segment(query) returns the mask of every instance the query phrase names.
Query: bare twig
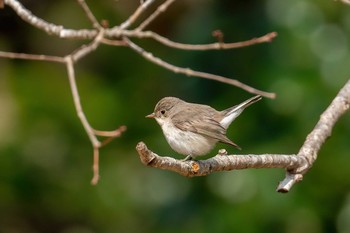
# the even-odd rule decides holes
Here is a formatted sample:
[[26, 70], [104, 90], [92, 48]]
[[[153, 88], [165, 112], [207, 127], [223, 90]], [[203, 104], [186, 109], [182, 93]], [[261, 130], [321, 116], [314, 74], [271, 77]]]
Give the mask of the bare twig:
[[22, 59], [29, 60], [46, 61], [55, 62], [64, 63], [65, 61], [63, 57], [44, 55], [27, 54], [23, 53], [4, 52], [0, 51], [0, 57], [14, 59]]
[[141, 23], [135, 30], [137, 31], [141, 31], [146, 27], [155, 19], [162, 13], [166, 11], [166, 9], [176, 0], [167, 0], [157, 8], [157, 10]]
[[74, 102], [74, 105], [78, 116], [85, 130], [91, 141], [94, 148], [98, 148], [100, 147], [100, 143], [96, 137], [93, 129], [88, 122], [88, 121], [84, 113], [81, 103], [78, 90], [76, 83], [75, 76], [73, 58], [70, 56], [65, 57], [66, 61], [68, 76], [71, 89]]
[[141, 4], [136, 10], [126, 21], [121, 24], [119, 28], [121, 29], [125, 29], [131, 26], [141, 15], [154, 1], [155, 0], [147, 0], [143, 2], [141, 2]]
[[60, 38], [70, 38], [89, 39], [93, 38], [97, 35], [97, 31], [95, 30], [90, 30], [84, 29], [78, 30], [66, 29], [62, 26], [49, 23], [42, 19], [34, 15], [19, 2], [15, 0], [4, 0], [6, 5], [10, 6], [17, 14], [20, 17], [26, 22], [35, 27], [40, 29], [44, 31], [50, 35], [54, 35], [59, 37]]
[[93, 185], [96, 185], [98, 182], [100, 177], [99, 172], [99, 149], [98, 147], [94, 147], [93, 150], [93, 177], [91, 181], [92, 186]]
[[297, 155], [270, 154], [252, 155], [225, 155], [219, 154], [212, 158], [206, 160], [194, 161], [183, 161], [168, 157], [162, 157], [148, 149], [146, 145], [142, 142], [138, 143], [136, 149], [143, 164], [153, 167], [173, 171], [185, 176], [204, 176], [219, 171], [225, 171], [250, 168], [284, 168], [288, 171], [285, 178], [277, 187], [277, 192], [288, 192], [294, 184], [302, 180], [304, 174], [310, 169], [317, 158], [317, 154], [327, 138], [331, 135], [332, 128], [339, 118], [342, 115], [349, 109], [350, 103], [350, 79], [341, 90], [327, 109], [321, 116], [320, 120], [312, 131], [307, 137], [302, 147]]
[[235, 86], [236, 86], [253, 94], [256, 94], [261, 95], [268, 98], [275, 98], [275, 94], [262, 91], [256, 89], [238, 81], [239, 80], [231, 79], [222, 76], [206, 73], [205, 72], [195, 71], [188, 68], [177, 67], [177, 66], [171, 64], [164, 61], [159, 58], [154, 56], [152, 53], [145, 51], [145, 50], [134, 43], [127, 38], [124, 38], [125, 42], [129, 45], [128, 46], [141, 55], [146, 59], [158, 65], [174, 72], [184, 74], [188, 76], [199, 77], [217, 81], [229, 84]]
[[87, 17], [90, 21], [95, 29], [99, 29], [98, 30], [102, 28], [100, 24], [98, 22], [94, 15], [86, 3], [85, 0], [77, 0], [80, 6], [81, 6], [85, 13]]
[[112, 40], [104, 38], [101, 41], [101, 43], [108, 45], [115, 46], [126, 46], [127, 44], [122, 40]]
[[75, 63], [78, 60], [97, 49], [97, 47], [101, 44], [102, 38], [103, 40], [104, 29], [101, 28], [99, 32], [95, 38], [90, 44], [86, 45], [84, 45], [75, 51], [70, 55]]
[[106, 131], [94, 130], [95, 134], [95, 135], [104, 137], [108, 137], [103, 141], [102, 140], [101, 147], [102, 147], [106, 145], [116, 138], [121, 136], [123, 132], [125, 132], [127, 128], [126, 126], [121, 126], [115, 130], [111, 131]]
[[277, 36], [277, 32], [271, 32], [264, 35], [260, 37], [251, 39], [250, 40], [232, 43], [222, 43], [220, 42], [208, 44], [188, 44], [176, 42], [169, 40], [169, 39], [151, 31], [142, 31], [126, 30], [119, 35], [123, 35], [127, 37], [144, 38], [150, 38], [155, 40], [166, 46], [177, 49], [188, 50], [192, 50], [192, 51], [196, 50], [200, 51], [211, 50], [234, 49], [253, 45], [263, 43], [270, 42]]

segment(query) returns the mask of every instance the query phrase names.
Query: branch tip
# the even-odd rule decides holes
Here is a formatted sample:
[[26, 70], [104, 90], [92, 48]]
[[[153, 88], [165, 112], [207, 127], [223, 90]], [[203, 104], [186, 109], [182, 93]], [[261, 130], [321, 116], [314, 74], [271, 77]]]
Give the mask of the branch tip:
[[144, 142], [139, 142], [136, 147], [137, 152], [138, 151], [140, 158], [141, 162], [146, 165], [149, 166], [156, 157], [153, 153], [149, 150]]

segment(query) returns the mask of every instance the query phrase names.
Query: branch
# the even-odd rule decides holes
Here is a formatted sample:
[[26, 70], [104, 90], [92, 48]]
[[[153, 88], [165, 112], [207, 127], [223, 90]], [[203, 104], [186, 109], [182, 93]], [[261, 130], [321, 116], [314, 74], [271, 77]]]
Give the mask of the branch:
[[176, 0], [168, 0], [166, 1], [158, 7], [156, 11], [152, 14], [138, 26], [135, 30], [137, 31], [141, 31], [146, 27], [155, 19], [162, 13], [166, 11], [166, 9]]
[[179, 73], [184, 74], [188, 76], [198, 77], [217, 81], [235, 86], [240, 88], [250, 93], [254, 94], [261, 95], [268, 98], [275, 98], [275, 94], [262, 91], [254, 88], [238, 81], [239, 80], [231, 79], [217, 75], [207, 73], [193, 70], [192, 69], [179, 67], [166, 62], [155, 56], [151, 53], [146, 51], [142, 48], [128, 39], [129, 38], [124, 38], [124, 40], [128, 46], [148, 60], [175, 73]]
[[54, 56], [44, 55], [27, 54], [23, 53], [4, 52], [0, 51], [0, 57], [14, 59], [34, 60], [41, 61], [46, 61], [64, 63], [65, 61], [63, 57]]
[[81, 29], [79, 30], [66, 29], [62, 26], [49, 23], [42, 19], [34, 15], [28, 10], [19, 2], [15, 0], [4, 0], [5, 4], [11, 7], [17, 14], [20, 17], [26, 22], [37, 28], [38, 28], [44, 31], [50, 35], [54, 35], [59, 37], [60, 38], [71, 38], [90, 39], [95, 37], [98, 31], [94, 30]]
[[98, 22], [94, 15], [86, 3], [85, 0], [77, 0], [80, 6], [81, 6], [85, 13], [87, 17], [90, 21], [95, 29], [99, 29], [98, 30], [102, 28], [100, 24]]
[[181, 175], [189, 177], [200, 176], [205, 176], [215, 172], [243, 169], [252, 168], [285, 168], [294, 169], [307, 163], [306, 160], [302, 157], [295, 155], [266, 154], [258, 155], [227, 155], [220, 152], [215, 156], [206, 160], [190, 161], [185, 161], [179, 160], [169, 157], [163, 157], [158, 155], [147, 148], [146, 144], [139, 142], [136, 147], [142, 162], [145, 165], [166, 170], [170, 170], [178, 173]]
[[327, 109], [321, 116], [320, 120], [312, 131], [307, 137], [298, 154], [287, 155], [281, 154], [242, 155], [228, 155], [224, 152], [220, 152], [215, 156], [207, 160], [191, 161], [183, 161], [168, 157], [162, 157], [148, 149], [146, 145], [142, 142], [137, 144], [136, 149], [140, 157], [141, 162], [148, 166], [173, 171], [188, 177], [209, 175], [214, 172], [235, 170], [239, 169], [256, 168], [283, 168], [287, 170], [286, 178], [278, 185], [277, 192], [288, 192], [294, 184], [302, 180], [304, 174], [310, 169], [317, 158], [317, 154], [327, 138], [331, 135], [332, 128], [339, 118], [342, 115], [349, 109], [350, 103], [350, 79], [341, 90]]
[[172, 41], [167, 38], [160, 35], [152, 31], [130, 31], [125, 31], [120, 34], [128, 37], [145, 38], [149, 38], [153, 39], [166, 46], [177, 49], [197, 51], [215, 50], [234, 49], [243, 47], [250, 46], [257, 44], [270, 42], [277, 36], [277, 32], [271, 32], [257, 38], [255, 38], [245, 41], [230, 43], [226, 43], [220, 42], [208, 44], [188, 44], [176, 42]]
[[288, 192], [293, 184], [301, 180], [303, 176], [311, 167], [317, 158], [319, 150], [321, 149], [321, 147], [325, 142], [327, 138], [331, 136], [332, 130], [335, 124], [342, 115], [349, 109], [350, 103], [350, 79], [339, 92], [327, 109], [324, 111], [320, 117], [320, 119], [312, 131], [307, 137], [303, 145], [299, 151], [298, 155], [306, 158], [308, 162], [308, 166], [303, 167], [303, 166], [296, 168], [298, 169], [287, 170], [286, 178], [279, 184], [277, 190], [281, 192]]
[[154, 1], [155, 0], [147, 0], [143, 2], [129, 18], [124, 22], [117, 28], [124, 29], [125, 29], [131, 26], [131, 24], [135, 22], [141, 15]]
[[[93, 13], [84, 0], [76, 0], [85, 13], [87, 18], [91, 22], [93, 29], [69, 29], [65, 28], [61, 25], [50, 23], [36, 16], [22, 5], [18, 0], [0, 0], [0, 8], [5, 4], [12, 8], [16, 13], [20, 17], [29, 24], [49, 34], [60, 38], [73, 39], [88, 39], [93, 41], [85, 44], [73, 52], [64, 57], [45, 55], [5, 52], [0, 52], [0, 57], [41, 61], [56, 62], [65, 64], [72, 93], [75, 108], [78, 116], [90, 140], [93, 147], [93, 174], [92, 184], [97, 184], [99, 177], [99, 149], [120, 135], [127, 129], [124, 125], [115, 130], [111, 131], [102, 131], [93, 129], [86, 117], [82, 107], [76, 82], [74, 64], [81, 59], [97, 49], [100, 44], [106, 44], [114, 46], [127, 46], [137, 52], [148, 60], [171, 71], [191, 76], [214, 80], [239, 87], [249, 92], [262, 95], [270, 98], [274, 98], [274, 94], [261, 91], [235, 80], [216, 75], [175, 66], [160, 59], [147, 52], [129, 40], [129, 38], [150, 38], [168, 47], [177, 49], [192, 50], [231, 49], [270, 41], [278, 34], [274, 33], [270, 33], [261, 37], [237, 43], [224, 43], [221, 41], [217, 43], [198, 45], [185, 44], [172, 41], [151, 31], [141, 31], [146, 27], [170, 6], [176, 0], [166, 0], [147, 18], [134, 30], [128, 30], [129, 27], [138, 20], [154, 1], [152, 0], [141, 1], [141, 4], [129, 18], [119, 26], [108, 28], [104, 25], [100, 25]], [[97, 137], [107, 137], [101, 143], [98, 139]]]

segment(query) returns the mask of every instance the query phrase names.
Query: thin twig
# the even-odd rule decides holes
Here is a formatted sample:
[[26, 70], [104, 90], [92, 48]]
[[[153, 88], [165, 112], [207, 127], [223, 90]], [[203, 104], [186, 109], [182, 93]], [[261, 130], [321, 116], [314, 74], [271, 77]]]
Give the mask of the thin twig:
[[146, 27], [155, 19], [162, 13], [166, 11], [167, 9], [175, 0], [167, 0], [157, 8], [157, 10], [141, 23], [135, 30], [137, 31], [141, 31]]
[[54, 56], [44, 55], [40, 55], [30, 54], [20, 53], [6, 52], [0, 51], [0, 57], [14, 59], [20, 59], [31, 60], [44, 61], [57, 62], [61, 63], [65, 63], [65, 61], [63, 57]]
[[70, 55], [75, 63], [78, 60], [97, 49], [99, 45], [100, 45], [103, 38], [104, 33], [104, 29], [102, 27], [99, 32], [95, 38], [90, 44], [81, 46], [80, 48], [75, 51]]
[[125, 29], [131, 26], [141, 15], [154, 1], [155, 0], [147, 0], [141, 3], [141, 4], [135, 11], [126, 21], [121, 24], [119, 28], [121, 29]]
[[138, 38], [142, 39], [143, 38], [149, 38], [153, 39], [166, 46], [177, 49], [197, 51], [214, 50], [234, 49], [249, 46], [256, 44], [265, 43], [271, 42], [277, 36], [277, 32], [271, 32], [259, 37], [244, 41], [231, 43], [227, 43], [219, 42], [208, 44], [190, 44], [175, 42], [152, 31], [141, 31], [129, 30], [121, 31], [119, 35], [124, 36]]
[[98, 182], [100, 177], [99, 174], [99, 149], [98, 147], [94, 147], [93, 150], [93, 177], [91, 181], [92, 186], [93, 185], [96, 185]]
[[94, 131], [93, 129], [95, 135], [105, 137], [119, 137], [122, 133], [126, 131], [127, 127], [125, 126], [120, 126], [120, 127], [112, 131], [103, 131], [94, 129]]
[[234, 79], [231, 79], [221, 76], [193, 70], [192, 69], [179, 67], [176, 66], [166, 62], [157, 57], [155, 57], [152, 53], [145, 51], [145, 50], [134, 43], [127, 38], [124, 38], [124, 39], [128, 45], [128, 46], [141, 55], [146, 59], [160, 66], [172, 71], [176, 73], [180, 73], [189, 76], [204, 78], [217, 81], [235, 86], [236, 86], [250, 93], [255, 94], [261, 95], [268, 98], [275, 98], [275, 93], [271, 93], [262, 91], [254, 88]]
[[101, 26], [90, 9], [86, 3], [85, 0], [77, 0], [80, 6], [81, 6], [85, 13], [87, 17], [90, 21], [95, 29], [101, 30], [99, 29], [103, 28]]
[[76, 82], [74, 68], [73, 64], [73, 60], [71, 56], [69, 56], [65, 57], [66, 61], [68, 76], [71, 89], [74, 102], [74, 105], [78, 116], [90, 140], [94, 148], [98, 148], [100, 147], [100, 143], [96, 137], [94, 133], [93, 129], [88, 122], [88, 121], [85, 115], [82, 107], [78, 90]]
[[101, 41], [101, 43], [108, 45], [117, 46], [125, 46], [128, 45], [124, 42], [126, 41], [120, 40], [112, 40], [104, 38]]
[[185, 50], [216, 50], [231, 49], [240, 48], [257, 44], [263, 43], [270, 42], [277, 36], [277, 32], [272, 32], [257, 38], [255, 38], [245, 41], [230, 43], [226, 43], [220, 42], [209, 44], [186, 44], [172, 41], [153, 32], [149, 31], [144, 34], [147, 36], [169, 47]]

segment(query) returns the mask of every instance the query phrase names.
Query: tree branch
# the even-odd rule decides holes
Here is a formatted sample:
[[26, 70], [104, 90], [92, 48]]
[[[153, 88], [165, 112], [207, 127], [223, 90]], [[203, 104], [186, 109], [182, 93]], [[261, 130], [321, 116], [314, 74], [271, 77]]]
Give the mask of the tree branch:
[[339, 92], [327, 109], [324, 111], [320, 117], [320, 119], [312, 131], [307, 137], [303, 145], [299, 151], [298, 155], [306, 158], [308, 162], [308, 165], [299, 167], [297, 169], [287, 170], [286, 178], [280, 183], [277, 189], [280, 192], [288, 192], [293, 184], [301, 180], [304, 174], [310, 169], [317, 158], [319, 150], [321, 149], [321, 147], [325, 142], [327, 138], [331, 136], [332, 130], [335, 124], [342, 115], [349, 109], [350, 103], [350, 79]]
[[143, 142], [139, 142], [136, 147], [142, 163], [148, 166], [173, 171], [188, 177], [209, 175], [214, 172], [223, 171], [252, 168], [283, 168], [287, 170], [286, 178], [277, 186], [277, 192], [288, 192], [294, 184], [302, 180], [304, 174], [310, 169], [317, 158], [317, 154], [327, 138], [331, 135], [332, 128], [339, 118], [342, 115], [349, 109], [350, 103], [350, 79], [348, 81], [335, 98], [325, 112], [321, 115], [320, 120], [312, 131], [307, 137], [298, 154], [287, 155], [281, 154], [242, 155], [228, 155], [222, 152], [211, 158], [206, 160], [192, 161], [183, 161], [168, 157], [162, 157], [151, 151], [147, 147]]
[[141, 31], [146, 27], [153, 21], [162, 13], [166, 11], [166, 9], [176, 0], [168, 0], [166, 1], [158, 7], [156, 11], [152, 14], [138, 26], [135, 30], [137, 31]]
[[257, 38], [255, 38], [245, 41], [230, 43], [226, 43], [220, 42], [208, 44], [188, 44], [176, 42], [169, 40], [169, 39], [151, 31], [132, 31], [128, 30], [130, 31], [125, 31], [120, 34], [128, 37], [145, 38], [149, 38], [153, 39], [166, 46], [177, 49], [196, 51], [217, 50], [234, 49], [243, 47], [250, 46], [257, 44], [270, 42], [277, 36], [277, 32], [271, 32]]
[[179, 73], [184, 74], [188, 76], [198, 77], [217, 81], [235, 86], [240, 88], [250, 93], [254, 94], [261, 95], [268, 98], [275, 98], [275, 94], [262, 91], [254, 88], [238, 81], [239, 80], [231, 79], [217, 75], [207, 73], [193, 70], [192, 69], [179, 67], [166, 62], [155, 56], [151, 53], [146, 51], [142, 48], [125, 37], [124, 40], [128, 46], [148, 60], [175, 73]]
[[95, 29], [100, 30], [102, 27], [101, 26], [90, 9], [86, 3], [85, 0], [77, 0], [79, 4], [84, 11], [87, 17], [90, 21]]
[[[142, 31], [146, 27], [170, 6], [176, 0], [166, 0], [148, 17], [134, 30], [127, 30], [131, 25], [133, 25], [155, 0], [151, 0], [141, 1], [140, 5], [131, 16], [127, 19], [119, 26], [118, 25], [111, 28], [104, 28], [98, 21], [84, 0], [76, 0], [91, 23], [93, 29], [68, 29], [61, 25], [50, 23], [36, 16], [22, 5], [18, 0], [0, 0], [0, 9], [2, 4], [5, 4], [13, 9], [20, 18], [32, 26], [49, 34], [60, 38], [73, 39], [84, 39], [92, 40], [89, 44], [85, 44], [76, 50], [64, 57], [45, 55], [5, 52], [0, 52], [0, 57], [15, 59], [22, 59], [63, 63], [66, 67], [73, 98], [74, 105], [78, 116], [90, 140], [93, 147], [93, 174], [92, 184], [97, 184], [99, 177], [99, 149], [105, 145], [126, 130], [126, 126], [122, 126], [115, 130], [111, 131], [102, 131], [93, 129], [86, 117], [82, 107], [76, 82], [75, 75], [74, 64], [81, 59], [97, 49], [101, 43], [116, 46], [127, 46], [137, 52], [148, 60], [171, 71], [191, 76], [209, 79], [225, 83], [239, 87], [249, 92], [271, 98], [274, 98], [275, 94], [261, 91], [235, 80], [216, 75], [175, 66], [160, 59], [145, 51], [137, 45], [129, 40], [129, 38], [150, 38], [170, 48], [191, 50], [231, 49], [270, 41], [278, 34], [272, 33], [246, 41], [234, 43], [217, 43], [198, 45], [194, 45], [174, 42], [152, 31]], [[98, 139], [98, 136], [107, 138], [101, 142]]]
[[125, 29], [131, 26], [131, 24], [135, 22], [141, 15], [154, 1], [155, 0], [147, 0], [143, 2], [129, 18], [124, 22], [117, 28], [124, 29]]
[[46, 61], [55, 62], [64, 63], [65, 61], [63, 57], [54, 56], [44, 55], [40, 55], [30, 54], [20, 53], [6, 52], [0, 51], [0, 57], [14, 59], [34, 60], [41, 61]]
[[60, 37], [58, 38], [85, 39], [91, 39], [95, 37], [98, 31], [94, 30], [80, 29], [81, 30], [66, 29], [62, 26], [49, 23], [42, 19], [34, 15], [19, 2], [15, 0], [4, 0], [5, 4], [11, 7], [17, 14], [23, 20], [31, 25], [44, 31], [50, 35], [54, 35]]
[[294, 169], [303, 165], [306, 164], [306, 160], [302, 157], [295, 155], [266, 154], [258, 155], [228, 155], [220, 153], [220, 152], [215, 156], [206, 160], [190, 161], [185, 161], [179, 160], [169, 157], [164, 157], [160, 156], [148, 149], [145, 143], [139, 142], [136, 147], [142, 162], [145, 165], [166, 170], [170, 170], [178, 173], [181, 175], [189, 177], [200, 176], [205, 176], [215, 172], [243, 169], [252, 168], [285, 168]]

